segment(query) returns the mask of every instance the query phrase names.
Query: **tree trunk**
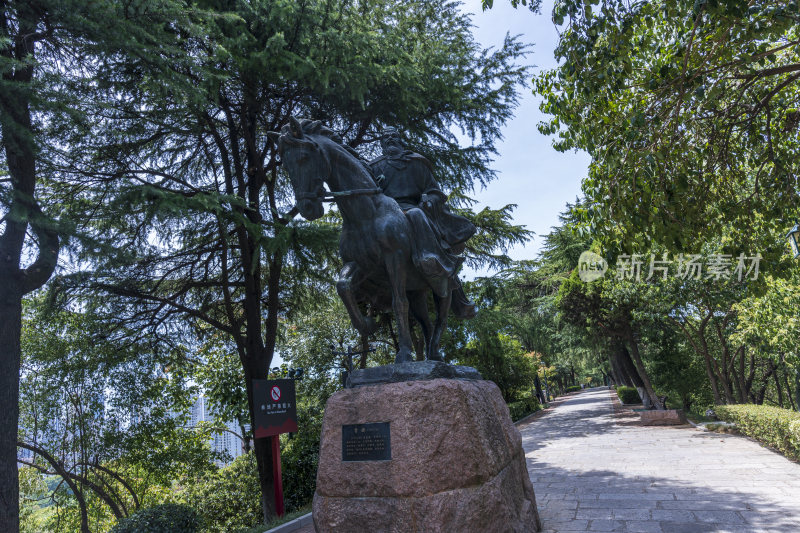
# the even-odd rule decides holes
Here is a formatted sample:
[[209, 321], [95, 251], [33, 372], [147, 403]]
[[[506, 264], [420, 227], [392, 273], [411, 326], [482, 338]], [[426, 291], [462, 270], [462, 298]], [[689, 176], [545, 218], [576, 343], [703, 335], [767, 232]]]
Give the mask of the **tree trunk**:
[[736, 358], [738, 353], [738, 371], [735, 376], [738, 384], [738, 396], [739, 403], [746, 403], [746, 399], [749, 394], [749, 389], [746, 384], [745, 367], [745, 354], [746, 352], [744, 344], [735, 352], [733, 357]]
[[[790, 407], [793, 411], [796, 409], [794, 400], [792, 396], [792, 389], [790, 385], [788, 374], [788, 368], [784, 364], [784, 376], [786, 387], [787, 396], [789, 401]], [[780, 407], [783, 407], [782, 403]]]
[[[282, 263], [279, 257], [273, 255], [270, 262], [267, 283], [267, 309], [266, 318], [262, 318], [262, 274], [260, 250], [244, 226], [237, 228], [238, 238], [242, 251], [242, 260], [244, 268], [244, 306], [245, 332], [244, 354], [240, 354], [244, 372], [252, 428], [255, 428], [255, 407], [257, 402], [253, 395], [253, 379], [267, 379], [274, 349], [278, 323], [279, 284]], [[261, 492], [262, 511], [264, 523], [268, 523], [276, 514], [273, 467], [272, 462], [272, 439], [279, 437], [255, 438], [253, 448], [258, 469]], [[251, 218], [259, 215], [250, 213]], [[260, 219], [253, 222], [260, 223]]]
[[[254, 444], [253, 449], [257, 464], [261, 494], [262, 513], [265, 524], [269, 522], [276, 514], [274, 483], [274, 473], [272, 461], [272, 439], [280, 437], [276, 437], [258, 438], [254, 438]], [[266, 372], [261, 376], [254, 376], [251, 371], [245, 369], [245, 376], [251, 420], [255, 421], [255, 408], [253, 392], [253, 379], [266, 379]], [[254, 423], [251, 427], [255, 427]]]
[[611, 355], [609, 355], [608, 358], [610, 368], [608, 373], [604, 373], [605, 385], [617, 385], [621, 384], [618, 374], [612, 361]]
[[[11, 183], [10, 204], [4, 216], [5, 228], [0, 238], [0, 407], [0, 517], [0, 532], [15, 533], [19, 532], [19, 500], [17, 454], [19, 411], [20, 340], [22, 316], [22, 296], [42, 286], [52, 274], [57, 262], [59, 245], [58, 237], [48, 225], [35, 198], [36, 172], [36, 152], [32, 138], [33, 132], [30, 107], [36, 27], [39, 15], [22, 4], [17, 12], [17, 30], [12, 43], [4, 43], [0, 48], [1, 55], [17, 64], [3, 73], [4, 85], [0, 99], [2, 142]], [[20, 268], [28, 227], [38, 238], [36, 259], [27, 269]], [[0, 14], [2, 28], [10, 28], [5, 9]]]
[[632, 334], [629, 334], [628, 339], [631, 350], [631, 355], [639, 375], [643, 383], [643, 387], [645, 392], [650, 399], [654, 407], [658, 410], [663, 410], [664, 407], [658, 398], [652, 386], [648, 375], [643, 363], [639, 352], [638, 345]]
[[[783, 398], [782, 389], [779, 377], [778, 372], [774, 372], [773, 375], [776, 386], [778, 398], [778, 404], [783, 408]], [[770, 359], [770, 363], [773, 367], [771, 370], [774, 370], [774, 363]]]
[[673, 317], [668, 318], [679, 327], [696, 352], [703, 356], [704, 366], [712, 391], [715, 405], [721, 405], [723, 402], [720, 394], [716, 375], [712, 367], [712, 360], [704, 334], [707, 324], [714, 314], [709, 312], [703, 319], [695, 331], [691, 326]]
[[627, 376], [626, 385], [637, 388], [643, 388], [643, 382], [630, 356], [628, 349], [621, 343], [617, 349], [617, 354], [618, 360], [623, 372]]
[[2, 408], [0, 412], [0, 531], [17, 533], [19, 526], [19, 504], [17, 454], [17, 432], [19, 416], [20, 333], [21, 329], [21, 295], [17, 294], [12, 284], [7, 283], [3, 277], [4, 282], [0, 286], [0, 404]]
[[[253, 324], [258, 324], [258, 330], [248, 330], [248, 344], [253, 344], [253, 365], [250, 369], [251, 378], [247, 381], [248, 399], [253, 427], [255, 419], [254, 400], [252, 392], [252, 379], [266, 379], [274, 351], [275, 341], [277, 337], [279, 302], [279, 283], [283, 264], [280, 256], [274, 255], [270, 260], [267, 284], [267, 315], [264, 326], [266, 343], [262, 342], [261, 331], [261, 317], [260, 290], [253, 292]], [[262, 508], [265, 525], [277, 514], [274, 483], [275, 474], [272, 462], [272, 439], [278, 439], [279, 435], [270, 438], [254, 439], [254, 451], [258, 467], [260, 484], [262, 492]], [[257, 265], [251, 271], [259, 277], [261, 270]], [[257, 284], [257, 279], [253, 281]]]
[[619, 359], [619, 353], [616, 348], [609, 351], [609, 359], [611, 366], [612, 375], [617, 385], [634, 387], [628, 375], [624, 370]]
[[534, 383], [535, 391], [538, 401], [543, 405], [546, 403], [542, 389], [541, 382], [539, 378], [538, 373], [534, 375]]
[[794, 397], [795, 401], [794, 402], [796, 410], [800, 411], [800, 371], [795, 370], [794, 375], [795, 373], [795, 384]]
[[710, 358], [710, 354], [706, 351], [702, 353], [704, 360], [704, 366], [711, 386], [714, 399], [715, 405], [722, 405], [722, 400], [721, 396], [719, 392], [717, 380], [715, 375], [712, 369]]
[[682, 408], [683, 408], [685, 412], [689, 412], [694, 402], [691, 399], [691, 395], [689, 394], [684, 394], [681, 398]]
[[732, 389], [731, 382], [728, 375], [719, 375], [719, 382], [721, 383], [727, 404], [735, 404], [736, 402], [735, 398], [734, 398]]
[[[774, 362], [770, 359], [767, 360], [768, 365], [768, 369], [763, 378], [762, 386], [756, 393], [752, 394], [752, 400], [754, 404], [760, 405], [764, 403], [765, 396], [769, 383], [769, 378], [777, 372], [777, 367]], [[776, 378], [777, 381], [777, 375]]]
[[[359, 369], [366, 369], [367, 367], [368, 356], [370, 347], [369, 342], [369, 338], [365, 335], [360, 335], [361, 348], [361, 352], [359, 360]], [[424, 359], [424, 352], [423, 354], [423, 361]]]

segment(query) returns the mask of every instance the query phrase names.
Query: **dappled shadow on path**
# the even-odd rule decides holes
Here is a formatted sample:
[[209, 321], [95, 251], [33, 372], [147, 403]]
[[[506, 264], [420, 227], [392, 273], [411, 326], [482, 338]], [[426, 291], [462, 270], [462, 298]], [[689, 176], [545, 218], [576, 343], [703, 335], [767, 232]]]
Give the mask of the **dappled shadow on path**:
[[[597, 394], [607, 394], [607, 390], [601, 391], [592, 388], [588, 393], [569, 399], [559, 407], [530, 422], [520, 425], [518, 429], [523, 433], [523, 447], [529, 452], [557, 439], [567, 439], [605, 433], [609, 431], [614, 422], [613, 413], [610, 403], [604, 404], [598, 401]], [[534, 425], [533, 434], [524, 430]], [[570, 405], [569, 411], [564, 409], [564, 405]], [[586, 398], [579, 397], [589, 394], [593, 396]]]
[[564, 402], [561, 406], [539, 419], [520, 426], [529, 472], [533, 482], [545, 530], [549, 532], [576, 531], [681, 532], [800, 532], [800, 466], [737, 436], [707, 433], [685, 428], [623, 426], [616, 423], [607, 390], [591, 390]]
[[571, 531], [614, 531], [666, 533], [680, 532], [793, 533], [800, 531], [800, 513], [794, 498], [773, 499], [752, 489], [713, 489], [702, 483], [696, 483], [655, 476], [643, 476], [600, 469], [579, 471], [555, 467], [542, 462], [528, 461], [528, 470], [531, 475], [544, 533]]

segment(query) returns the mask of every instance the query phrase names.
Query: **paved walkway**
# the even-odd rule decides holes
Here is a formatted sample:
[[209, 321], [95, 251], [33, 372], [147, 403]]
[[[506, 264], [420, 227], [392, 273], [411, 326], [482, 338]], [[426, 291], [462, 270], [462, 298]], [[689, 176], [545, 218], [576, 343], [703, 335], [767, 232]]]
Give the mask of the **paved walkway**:
[[619, 424], [613, 415], [610, 390], [592, 389], [569, 398], [550, 412], [519, 427], [545, 532], [600, 531], [687, 533], [701, 532], [800, 533], [800, 466], [744, 437], [706, 432], [690, 427], [644, 427]]

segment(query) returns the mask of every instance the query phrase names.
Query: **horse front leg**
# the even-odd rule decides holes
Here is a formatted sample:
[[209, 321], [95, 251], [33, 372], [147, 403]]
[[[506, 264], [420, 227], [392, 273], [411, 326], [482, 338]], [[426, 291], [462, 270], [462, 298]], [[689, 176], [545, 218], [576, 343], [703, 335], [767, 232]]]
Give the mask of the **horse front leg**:
[[363, 281], [364, 277], [362, 272], [355, 262], [350, 262], [345, 264], [341, 271], [336, 285], [337, 291], [347, 310], [353, 326], [361, 335], [368, 336], [377, 331], [377, 325], [374, 319], [363, 315], [360, 310], [355, 296], [354, 288]]
[[430, 346], [432, 337], [433, 329], [428, 310], [427, 298], [428, 290], [409, 291], [408, 296], [411, 313], [420, 325], [424, 339], [424, 353], [420, 355], [427, 359], [430, 352]]
[[447, 297], [437, 297], [434, 293], [434, 300], [437, 311], [437, 315], [433, 333], [427, 357], [429, 360], [442, 361], [443, 358], [438, 348], [442, 334], [447, 325], [447, 319], [451, 304], [452, 296], [452, 292], [448, 292]]
[[392, 305], [397, 326], [399, 351], [396, 356], [395, 363], [409, 362], [413, 360], [412, 351], [412, 341], [409, 322], [409, 304], [406, 291], [407, 268], [404, 261], [404, 254], [398, 250], [387, 255], [386, 265], [389, 281], [392, 291]]

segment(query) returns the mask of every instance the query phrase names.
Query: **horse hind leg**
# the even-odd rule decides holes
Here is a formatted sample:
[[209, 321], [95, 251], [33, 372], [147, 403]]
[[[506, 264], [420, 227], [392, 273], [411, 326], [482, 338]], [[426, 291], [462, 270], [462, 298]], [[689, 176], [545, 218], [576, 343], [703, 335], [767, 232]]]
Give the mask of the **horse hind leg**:
[[363, 281], [363, 273], [353, 261], [344, 265], [341, 271], [336, 285], [337, 291], [347, 310], [353, 326], [361, 334], [365, 336], [369, 336], [377, 330], [377, 325], [374, 319], [371, 317], [364, 316], [359, 307], [355, 297], [354, 288]]
[[449, 293], [444, 297], [439, 297], [434, 294], [434, 301], [436, 306], [437, 316], [429, 348], [428, 359], [431, 360], [442, 361], [443, 358], [439, 350], [439, 345], [441, 337], [447, 325], [447, 319], [453, 294]]
[[395, 250], [386, 257], [386, 267], [392, 292], [392, 305], [397, 327], [399, 349], [394, 363], [409, 362], [413, 360], [412, 341], [410, 332], [409, 315], [409, 303], [406, 291], [406, 283], [407, 269], [404, 264], [402, 250]]
[[430, 345], [433, 332], [433, 328], [428, 311], [427, 298], [427, 289], [420, 291], [411, 291], [408, 293], [409, 304], [411, 313], [420, 325], [424, 339], [424, 355], [427, 360], [430, 351]]

